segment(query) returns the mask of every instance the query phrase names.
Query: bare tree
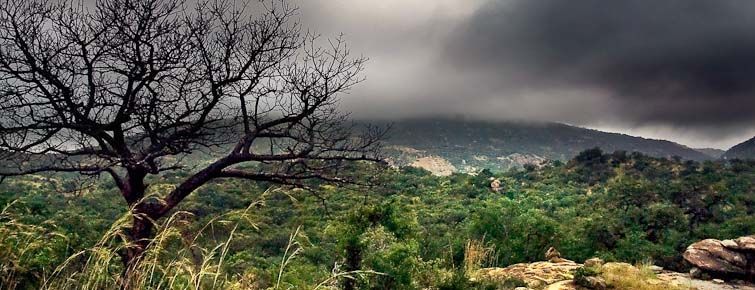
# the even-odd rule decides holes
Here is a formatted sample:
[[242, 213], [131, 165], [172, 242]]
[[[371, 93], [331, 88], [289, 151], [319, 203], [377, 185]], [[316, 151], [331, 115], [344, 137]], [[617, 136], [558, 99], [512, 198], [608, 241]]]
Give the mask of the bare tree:
[[[88, 175], [110, 175], [133, 215], [133, 223], [127, 231], [131, 246], [121, 255], [127, 269], [132, 268], [147, 247], [153, 230], [151, 221], [162, 218], [199, 187], [215, 179], [234, 178], [298, 185], [313, 179], [337, 183], [351, 181], [337, 176], [337, 170], [350, 161], [376, 161], [382, 130], [361, 130], [355, 135], [345, 116], [337, 110], [338, 96], [359, 82], [365, 59], [351, 56], [342, 39], [320, 41], [304, 32], [295, 20], [296, 9], [283, 1], [254, 3], [240, 7], [233, 1], [215, 0], [190, 5], [182, 0], [98, 0], [95, 5], [40, 0], [4, 1], [0, 5], [0, 151], [13, 156], [3, 162], [1, 178], [45, 172], [76, 172]], [[147, 176], [174, 170], [187, 170], [180, 158], [203, 148], [228, 148], [227, 153], [205, 166], [198, 168], [161, 198], [145, 198]]]

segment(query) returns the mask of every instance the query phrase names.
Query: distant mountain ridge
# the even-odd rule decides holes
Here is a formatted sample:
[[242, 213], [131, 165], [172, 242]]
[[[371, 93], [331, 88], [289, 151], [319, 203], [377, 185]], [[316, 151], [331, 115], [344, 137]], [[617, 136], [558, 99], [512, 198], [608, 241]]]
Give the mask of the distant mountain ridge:
[[725, 152], [722, 156], [722, 158], [727, 159], [755, 159], [755, 137], [750, 139], [739, 144], [734, 146]]
[[723, 150], [714, 148], [695, 148], [693, 149], [704, 154], [711, 157], [711, 158], [718, 159], [722, 157], [722, 155], [727, 151]]
[[[467, 172], [484, 168], [504, 170], [530, 163], [537, 163], [547, 160], [568, 160], [586, 149], [598, 147], [607, 152], [622, 150], [629, 152], [638, 152], [657, 157], [667, 157], [678, 156], [684, 159], [695, 160], [709, 160], [715, 158], [696, 150], [670, 141], [649, 139], [616, 133], [611, 133], [558, 123], [510, 121], [476, 121], [448, 118], [425, 118], [421, 119], [409, 119], [390, 122], [392, 129], [386, 141], [393, 162], [397, 165], [409, 165], [427, 158], [443, 158], [458, 171]], [[443, 164], [444, 173], [448, 171], [449, 164]], [[436, 160], [432, 164], [442, 164]]]

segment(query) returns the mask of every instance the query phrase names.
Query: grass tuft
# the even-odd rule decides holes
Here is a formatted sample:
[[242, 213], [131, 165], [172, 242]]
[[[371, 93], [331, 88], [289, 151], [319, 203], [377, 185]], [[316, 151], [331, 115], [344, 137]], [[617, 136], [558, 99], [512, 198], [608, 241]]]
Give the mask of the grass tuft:
[[495, 248], [492, 246], [486, 246], [484, 239], [478, 240], [472, 239], [467, 241], [464, 252], [464, 268], [467, 275], [473, 275], [475, 271], [487, 265], [495, 256]]
[[601, 277], [603, 277], [609, 287], [618, 290], [687, 290], [688, 288], [681, 287], [656, 279], [649, 266], [645, 263], [641, 264], [639, 268], [625, 263], [609, 263], [601, 268]]

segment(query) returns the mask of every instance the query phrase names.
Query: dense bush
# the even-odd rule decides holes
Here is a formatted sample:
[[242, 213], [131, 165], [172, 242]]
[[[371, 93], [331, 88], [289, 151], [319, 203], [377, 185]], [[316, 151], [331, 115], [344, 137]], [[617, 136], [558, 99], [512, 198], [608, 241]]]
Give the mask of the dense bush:
[[[175, 274], [184, 285], [218, 285], [232, 289], [279, 287], [304, 288], [324, 287], [360, 289], [487, 289], [494, 286], [473, 284], [463, 269], [470, 239], [491, 250], [481, 266], [500, 266], [543, 259], [543, 253], [549, 246], [557, 247], [564, 257], [580, 261], [594, 256], [633, 263], [650, 260], [666, 268], [683, 270], [681, 253], [689, 243], [705, 238], [731, 238], [755, 233], [755, 161], [699, 162], [656, 158], [621, 152], [607, 154], [597, 149], [586, 151], [567, 163], [555, 162], [540, 168], [506, 172], [484, 171], [477, 175], [456, 174], [439, 178], [423, 170], [408, 168], [384, 171], [375, 177], [382, 185], [366, 188], [320, 186], [318, 194], [243, 181], [207, 185], [183, 204], [181, 217], [159, 261], [181, 261], [187, 265], [201, 262], [210, 274], [195, 275], [164, 264], [162, 277]], [[0, 222], [0, 256], [5, 266], [3, 275], [20, 288], [38, 288], [67, 257], [98, 245], [105, 234], [112, 231], [110, 222], [123, 215], [114, 185], [104, 180], [91, 180], [81, 191], [71, 184], [71, 176], [31, 176], [7, 181], [0, 186], [0, 204], [16, 202], [4, 212]], [[45, 241], [20, 254], [18, 245], [21, 238]], [[491, 176], [503, 181], [499, 193], [488, 189]], [[166, 176], [151, 181], [153, 191], [174, 177]], [[104, 274], [116, 274], [121, 270], [116, 257]], [[67, 267], [80, 268], [81, 259], [73, 259]], [[373, 175], [372, 171], [360, 169], [354, 172]]]

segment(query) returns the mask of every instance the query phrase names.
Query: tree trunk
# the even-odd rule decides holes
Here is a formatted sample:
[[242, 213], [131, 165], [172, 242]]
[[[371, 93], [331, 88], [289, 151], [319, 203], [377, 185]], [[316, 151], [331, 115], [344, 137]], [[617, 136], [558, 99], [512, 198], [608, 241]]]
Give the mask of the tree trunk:
[[122, 189], [122, 193], [127, 203], [131, 209], [133, 220], [130, 228], [123, 229], [126, 231], [125, 237], [127, 246], [119, 252], [124, 267], [121, 278], [121, 289], [131, 289], [135, 287], [134, 283], [139, 277], [139, 265], [153, 238], [153, 222], [159, 218], [156, 210], [150, 207], [150, 203], [142, 199], [146, 191], [147, 187], [144, 181], [147, 173], [142, 170], [132, 168], [128, 170], [127, 179], [127, 186]]
[[[345, 271], [356, 271], [360, 270], [361, 266], [362, 254], [362, 249], [358, 242], [355, 240], [348, 243], [346, 247], [346, 256]], [[351, 278], [347, 278], [344, 280], [343, 289], [346, 290], [352, 290], [356, 289], [357, 283], [355, 279]], [[349, 275], [352, 276], [357, 276], [355, 275]]]
[[126, 229], [127, 233], [126, 237], [127, 247], [122, 250], [121, 256], [124, 269], [122, 276], [121, 289], [131, 289], [135, 286], [132, 281], [138, 280], [139, 271], [139, 265], [153, 237], [153, 225], [146, 215], [135, 210], [133, 214], [133, 220], [131, 228]]

